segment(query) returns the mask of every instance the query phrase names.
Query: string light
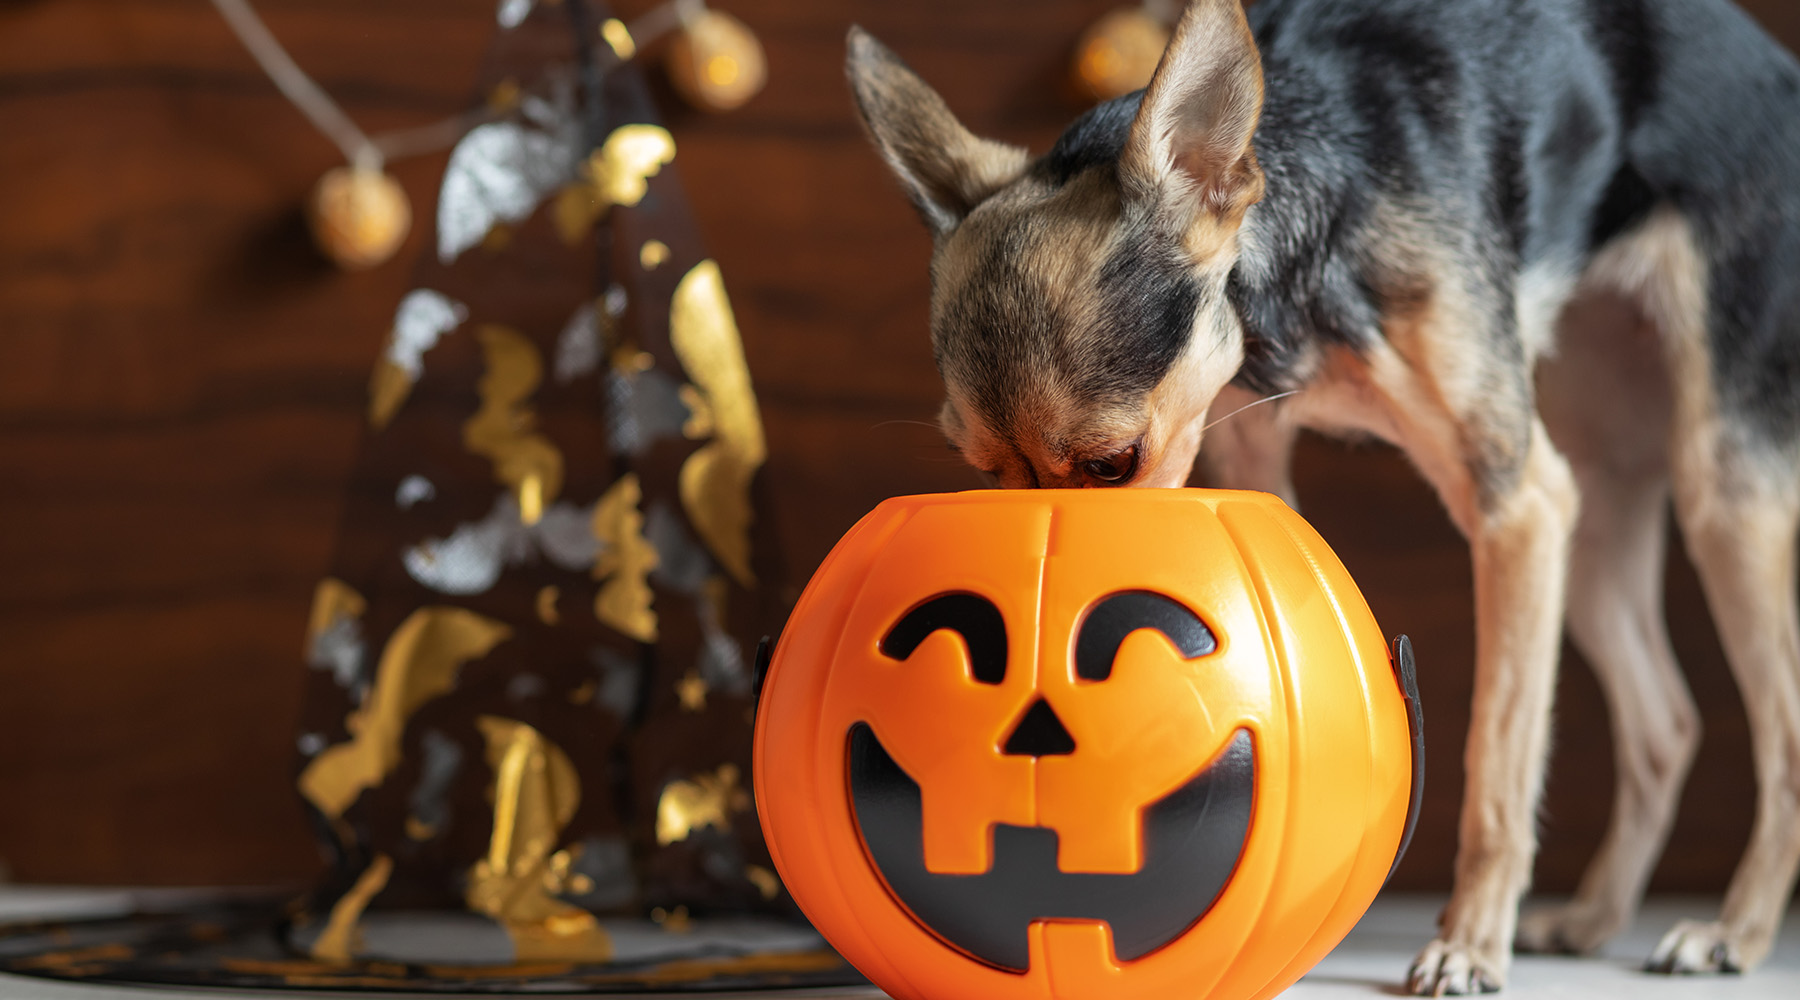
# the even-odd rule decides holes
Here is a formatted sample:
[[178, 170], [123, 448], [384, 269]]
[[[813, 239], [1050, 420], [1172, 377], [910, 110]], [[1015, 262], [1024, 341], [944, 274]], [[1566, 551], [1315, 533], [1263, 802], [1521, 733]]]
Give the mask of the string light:
[[743, 22], [724, 12], [705, 8], [703, 4], [693, 4], [699, 9], [683, 19], [683, 30], [673, 39], [668, 53], [666, 68], [673, 86], [689, 103], [704, 110], [722, 112], [737, 109], [761, 91], [767, 79], [766, 57], [758, 38]]
[[1171, 0], [1146, 0], [1138, 6], [1118, 8], [1104, 15], [1083, 33], [1076, 45], [1073, 69], [1074, 83], [1085, 96], [1101, 101], [1111, 100], [1147, 86], [1170, 39], [1176, 6]]
[[[293, 60], [246, 0], [212, 0], [219, 13], [280, 92], [323, 134], [339, 148], [348, 165], [328, 172], [313, 190], [306, 213], [317, 246], [344, 269], [364, 269], [388, 260], [405, 241], [412, 215], [403, 188], [384, 170], [390, 160], [448, 149], [474, 127], [504, 116], [511, 108], [495, 103], [419, 127], [368, 135]], [[767, 78], [763, 48], [748, 27], [732, 16], [708, 8], [703, 0], [671, 0], [654, 7], [629, 24], [612, 18], [602, 23], [597, 40], [619, 65], [632, 60], [659, 37], [676, 32], [667, 61], [672, 84], [684, 98], [705, 111], [735, 109], [760, 91]], [[516, 23], [530, 13], [531, 0], [512, 0], [502, 11], [502, 23]]]

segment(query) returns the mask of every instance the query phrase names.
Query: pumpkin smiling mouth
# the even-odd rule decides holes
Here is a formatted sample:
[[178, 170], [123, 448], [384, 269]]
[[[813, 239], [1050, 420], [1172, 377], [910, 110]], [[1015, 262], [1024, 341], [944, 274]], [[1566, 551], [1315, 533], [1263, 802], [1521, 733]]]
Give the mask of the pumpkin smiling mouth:
[[867, 723], [857, 722], [850, 730], [847, 753], [850, 791], [858, 829], [866, 849], [890, 891], [927, 930], [976, 959], [1008, 971], [1023, 973], [1029, 966], [1029, 925], [1040, 920], [1102, 921], [1110, 926], [1115, 954], [1120, 961], [1137, 960], [1180, 937], [1209, 911], [1235, 870], [1248, 834], [1256, 788], [1254, 745], [1248, 730], [1238, 729], [1224, 750], [1189, 782], [1142, 810], [1143, 865], [1131, 874], [1069, 873], [1057, 868], [1058, 833], [1050, 828], [995, 824], [989, 871], [972, 875], [932, 874], [924, 865], [922, 800], [919, 785], [893, 759]]

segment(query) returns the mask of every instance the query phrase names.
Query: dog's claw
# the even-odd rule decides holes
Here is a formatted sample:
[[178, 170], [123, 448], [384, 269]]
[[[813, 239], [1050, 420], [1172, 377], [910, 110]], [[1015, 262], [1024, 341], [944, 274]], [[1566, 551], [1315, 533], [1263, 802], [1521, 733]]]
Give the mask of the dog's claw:
[[1732, 974], [1741, 972], [1744, 967], [1738, 949], [1729, 932], [1721, 922], [1681, 921], [1665, 935], [1645, 965], [1648, 971], [1670, 975], [1719, 973]]
[[1504, 975], [1476, 958], [1470, 949], [1435, 939], [1422, 951], [1409, 972], [1407, 988], [1412, 995], [1439, 997], [1449, 995], [1455, 996], [1497, 992], [1503, 987]]

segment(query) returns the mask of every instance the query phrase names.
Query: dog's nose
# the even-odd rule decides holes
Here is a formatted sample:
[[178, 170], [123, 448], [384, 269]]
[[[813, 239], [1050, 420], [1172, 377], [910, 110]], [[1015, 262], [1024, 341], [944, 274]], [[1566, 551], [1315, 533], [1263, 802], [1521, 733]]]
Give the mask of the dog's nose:
[[1071, 754], [1075, 748], [1074, 740], [1047, 701], [1040, 696], [1025, 712], [1002, 747], [1003, 754], [1036, 757]]

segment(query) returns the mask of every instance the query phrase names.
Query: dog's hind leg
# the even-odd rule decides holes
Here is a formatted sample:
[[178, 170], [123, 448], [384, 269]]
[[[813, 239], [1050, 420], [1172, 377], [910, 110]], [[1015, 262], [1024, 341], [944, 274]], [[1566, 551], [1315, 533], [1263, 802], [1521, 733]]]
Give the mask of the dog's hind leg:
[[1610, 296], [1588, 296], [1569, 307], [1556, 358], [1542, 366], [1538, 381], [1540, 409], [1556, 442], [1570, 461], [1583, 499], [1572, 551], [1568, 603], [1569, 631], [1600, 682], [1610, 712], [1617, 774], [1613, 811], [1607, 833], [1570, 904], [1524, 914], [1515, 940], [1519, 950], [1588, 953], [1597, 949], [1630, 922], [1672, 824], [1680, 791], [1699, 741], [1699, 715], [1681, 675], [1664, 623], [1662, 590], [1669, 497], [1667, 448], [1669, 384], [1655, 332], [1628, 305]]
[[1741, 971], [1755, 966], [1768, 955], [1800, 867], [1800, 616], [1796, 609], [1796, 529], [1800, 524], [1800, 497], [1791, 460], [1776, 462], [1765, 456], [1720, 454], [1722, 442], [1716, 439], [1712, 455], [1677, 461], [1677, 508], [1689, 551], [1702, 580], [1714, 621], [1749, 717], [1758, 789], [1757, 810], [1750, 843], [1733, 877], [1718, 922], [1683, 922], [1666, 935], [1649, 961], [1651, 969], [1670, 972]]
[[1769, 952], [1800, 867], [1800, 612], [1797, 608], [1795, 543], [1800, 523], [1800, 477], [1793, 455], [1759, 442], [1713, 412], [1704, 385], [1689, 385], [1688, 398], [1678, 405], [1674, 450], [1677, 511], [1690, 555], [1699, 573], [1717, 630], [1748, 714], [1759, 794], [1750, 843], [1733, 877], [1717, 922], [1683, 922], [1666, 935], [1649, 961], [1652, 969], [1670, 972], [1740, 971], [1756, 966]]

